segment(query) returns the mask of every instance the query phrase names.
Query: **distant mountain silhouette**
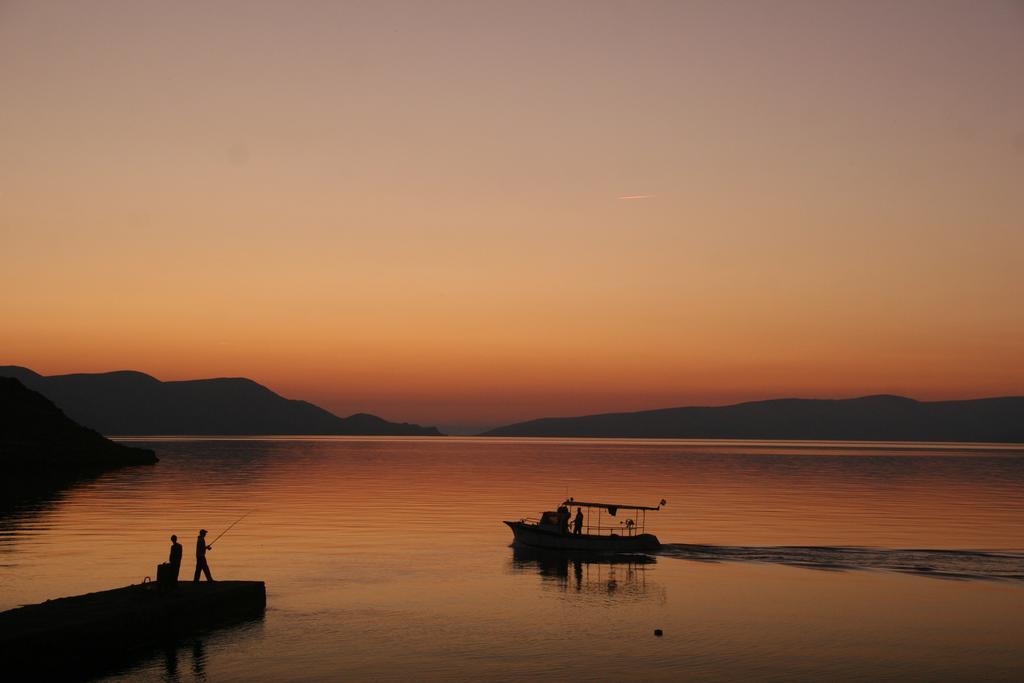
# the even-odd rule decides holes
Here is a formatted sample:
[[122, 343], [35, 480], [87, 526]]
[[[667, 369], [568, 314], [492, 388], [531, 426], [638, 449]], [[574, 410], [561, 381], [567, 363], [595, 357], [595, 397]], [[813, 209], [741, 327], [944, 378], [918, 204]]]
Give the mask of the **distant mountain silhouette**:
[[109, 435], [268, 435], [272, 434], [426, 436], [441, 435], [436, 428], [404, 423], [393, 423], [372, 415], [359, 413], [343, 419], [309, 402], [286, 399], [252, 380], [243, 378], [226, 378], [163, 382], [141, 372], [125, 371], [96, 374], [76, 374], [53, 376], [42, 376], [26, 368], [15, 366], [0, 366], [0, 377], [15, 377], [56, 403], [72, 418]]
[[615, 413], [563, 418], [545, 418], [504, 426], [485, 432], [483, 436], [665, 438], [820, 439], [843, 440], [990, 442], [1024, 443], [1024, 396], [954, 401], [922, 402], [898, 396], [880, 395], [845, 400], [783, 399], [752, 402], [720, 407], [686, 407], [624, 413]]
[[31, 390], [16, 378], [0, 377], [0, 470], [5, 478], [11, 477], [20, 478], [66, 479], [128, 465], [156, 463], [157, 459], [152, 450], [125, 446], [108, 440], [95, 431], [77, 424], [69, 418], [51, 401], [41, 394]]

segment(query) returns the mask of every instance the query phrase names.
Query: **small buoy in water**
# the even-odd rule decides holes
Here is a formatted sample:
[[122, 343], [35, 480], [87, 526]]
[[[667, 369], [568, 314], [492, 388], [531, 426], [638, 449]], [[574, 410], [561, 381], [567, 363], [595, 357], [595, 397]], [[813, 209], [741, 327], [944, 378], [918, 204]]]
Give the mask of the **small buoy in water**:
[[663, 634], [663, 633], [662, 629], [655, 629], [654, 631], [654, 635], [657, 637], [661, 637]]

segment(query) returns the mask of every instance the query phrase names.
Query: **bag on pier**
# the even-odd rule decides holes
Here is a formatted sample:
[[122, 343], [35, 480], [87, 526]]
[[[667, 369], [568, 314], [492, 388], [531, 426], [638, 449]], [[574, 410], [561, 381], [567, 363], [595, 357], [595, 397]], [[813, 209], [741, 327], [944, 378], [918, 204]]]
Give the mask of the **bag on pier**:
[[168, 590], [176, 587], [178, 580], [178, 572], [176, 567], [169, 563], [160, 563], [157, 568], [157, 583], [161, 590]]

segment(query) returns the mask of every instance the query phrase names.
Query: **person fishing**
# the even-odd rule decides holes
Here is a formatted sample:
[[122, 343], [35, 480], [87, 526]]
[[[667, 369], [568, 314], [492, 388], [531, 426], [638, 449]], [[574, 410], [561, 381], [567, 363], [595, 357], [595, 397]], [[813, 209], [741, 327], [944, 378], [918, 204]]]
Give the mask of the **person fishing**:
[[200, 580], [200, 573], [204, 573], [208, 582], [214, 582], [206, 559], [206, 551], [212, 549], [212, 544], [207, 546], [206, 541], [207, 530], [201, 529], [197, 538], [196, 553], [196, 567], [193, 581], [197, 584]]
[[178, 579], [183, 553], [183, 547], [177, 540], [177, 535], [171, 535], [170, 539], [172, 544], [170, 548], [169, 559], [169, 563], [171, 566], [175, 583]]
[[582, 535], [583, 523], [584, 518], [581, 507], [578, 507], [575, 517], [573, 521], [573, 535]]

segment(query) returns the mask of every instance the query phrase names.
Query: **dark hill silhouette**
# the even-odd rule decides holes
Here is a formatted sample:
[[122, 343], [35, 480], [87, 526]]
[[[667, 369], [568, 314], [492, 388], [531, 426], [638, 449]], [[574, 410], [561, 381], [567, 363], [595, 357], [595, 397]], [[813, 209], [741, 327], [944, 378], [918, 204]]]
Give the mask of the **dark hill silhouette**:
[[393, 423], [372, 415], [358, 414], [344, 419], [308, 402], [286, 399], [252, 380], [243, 378], [223, 378], [164, 382], [140, 372], [124, 371], [96, 374], [79, 374], [43, 376], [21, 366], [0, 367], [0, 376], [16, 377], [28, 386], [50, 398], [72, 418], [110, 435], [265, 435], [273, 434], [427, 436], [441, 435], [436, 428], [404, 423]]
[[95, 431], [77, 424], [69, 418], [51, 401], [41, 394], [31, 390], [16, 378], [0, 377], [0, 470], [7, 481], [24, 478], [54, 480], [69, 479], [123, 466], [154, 463], [158, 461], [152, 450], [125, 446], [108, 440]]
[[845, 400], [785, 399], [750, 402], [720, 407], [686, 407], [624, 413], [612, 413], [577, 417], [545, 418], [504, 426], [485, 432], [483, 436], [673, 438], [821, 439], [844, 440], [988, 442], [1024, 443], [1024, 396], [954, 401], [922, 402], [898, 396], [879, 395]]

